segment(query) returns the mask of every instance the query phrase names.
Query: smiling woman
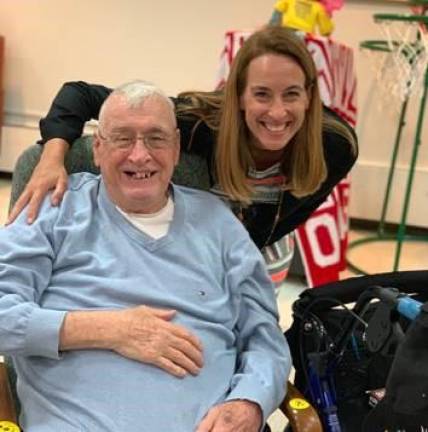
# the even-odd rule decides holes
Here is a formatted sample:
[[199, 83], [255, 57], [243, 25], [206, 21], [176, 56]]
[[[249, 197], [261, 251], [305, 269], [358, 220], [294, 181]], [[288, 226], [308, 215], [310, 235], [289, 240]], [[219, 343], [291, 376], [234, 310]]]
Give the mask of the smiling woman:
[[302, 69], [296, 61], [289, 57], [267, 54], [254, 59], [249, 65], [247, 75], [247, 84], [240, 100], [240, 107], [243, 113], [247, 127], [251, 133], [250, 146], [256, 169], [265, 169], [282, 160], [286, 146], [302, 126], [309, 104], [309, 99], [305, 75]]

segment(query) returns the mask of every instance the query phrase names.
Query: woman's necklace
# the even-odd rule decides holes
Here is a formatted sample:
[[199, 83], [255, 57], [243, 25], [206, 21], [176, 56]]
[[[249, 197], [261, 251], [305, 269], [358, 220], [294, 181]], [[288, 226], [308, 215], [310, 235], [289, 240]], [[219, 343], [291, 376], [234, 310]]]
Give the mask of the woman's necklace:
[[[277, 206], [276, 212], [271, 228], [270, 232], [261, 249], [264, 249], [269, 243], [276, 229], [280, 219], [281, 212], [285, 190], [283, 184], [280, 189], [280, 193]], [[240, 205], [238, 215], [237, 215], [241, 222], [245, 225], [245, 221], [243, 209], [242, 205]]]
[[284, 188], [281, 188], [280, 194], [279, 198], [276, 212], [272, 226], [269, 234], [261, 249], [264, 249], [269, 243], [272, 237], [272, 236], [276, 229], [280, 219], [281, 210], [283, 201], [284, 193]]
[[[275, 204], [275, 201], [272, 202], [272, 194], [275, 194], [277, 199], [276, 206], [276, 212], [267, 237], [260, 249], [264, 248], [270, 243], [279, 223], [281, 214], [286, 186], [286, 177], [282, 171], [280, 161], [261, 170], [260, 167], [250, 167], [247, 174], [247, 180], [253, 189], [253, 197], [254, 202]], [[244, 211], [243, 206], [239, 204], [237, 213], [238, 217], [250, 232], [254, 226], [253, 222], [255, 217], [255, 208]], [[260, 228], [265, 232], [263, 224]]]

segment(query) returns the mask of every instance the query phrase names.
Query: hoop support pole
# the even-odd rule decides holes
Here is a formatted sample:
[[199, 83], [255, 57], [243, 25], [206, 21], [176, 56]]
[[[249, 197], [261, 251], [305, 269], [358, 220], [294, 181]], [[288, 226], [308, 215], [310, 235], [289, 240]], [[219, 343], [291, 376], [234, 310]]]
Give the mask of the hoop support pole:
[[417, 158], [421, 142], [422, 129], [425, 111], [425, 107], [428, 87], [428, 67], [425, 71], [424, 88], [420, 104], [417, 123], [417, 127], [414, 142], [412, 156], [405, 195], [405, 201], [403, 206], [403, 210], [397, 236], [398, 240], [394, 263], [394, 271], [398, 270], [399, 263], [403, 241], [405, 236], [406, 228], [406, 224], [409, 205]]
[[406, 123], [405, 118], [407, 110], [409, 96], [406, 96], [401, 108], [398, 127], [397, 131], [391, 159], [387, 182], [385, 193], [378, 230], [379, 236], [383, 235], [384, 231], [384, 227], [386, 215], [389, 203], [391, 189], [394, 176], [399, 147], [400, 147], [402, 132], [404, 127]]

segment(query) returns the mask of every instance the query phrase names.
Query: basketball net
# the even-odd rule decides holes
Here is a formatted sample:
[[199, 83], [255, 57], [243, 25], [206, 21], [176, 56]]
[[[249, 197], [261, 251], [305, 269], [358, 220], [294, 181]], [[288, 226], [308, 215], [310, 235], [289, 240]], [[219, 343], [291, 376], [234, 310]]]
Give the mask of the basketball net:
[[[428, 34], [425, 24], [418, 20], [401, 20], [396, 16], [391, 15], [376, 19], [384, 39], [373, 44], [371, 48], [365, 50], [371, 60], [381, 98], [382, 105], [395, 106], [398, 111], [400, 103], [406, 100], [413, 94], [421, 92], [424, 81], [425, 72], [428, 64]], [[391, 104], [391, 98], [395, 99], [399, 103]], [[425, 12], [426, 6], [422, 6], [422, 12]]]

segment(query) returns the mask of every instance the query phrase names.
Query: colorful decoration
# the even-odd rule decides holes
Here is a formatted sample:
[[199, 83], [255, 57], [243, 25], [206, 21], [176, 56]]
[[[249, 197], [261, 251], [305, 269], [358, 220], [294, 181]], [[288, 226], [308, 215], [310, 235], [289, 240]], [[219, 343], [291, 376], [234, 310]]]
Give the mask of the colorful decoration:
[[321, 2], [324, 6], [328, 14], [331, 16], [335, 10], [339, 10], [343, 7], [344, 1], [345, 0], [320, 0], [320, 4]]
[[281, 24], [282, 26], [291, 28], [314, 34], [317, 30], [321, 35], [326, 36], [330, 35], [334, 29], [334, 25], [331, 19], [332, 11], [340, 9], [343, 5], [343, 0], [277, 0], [274, 6], [274, 11], [270, 23], [273, 24]]

